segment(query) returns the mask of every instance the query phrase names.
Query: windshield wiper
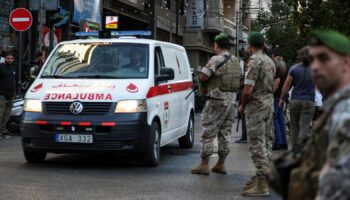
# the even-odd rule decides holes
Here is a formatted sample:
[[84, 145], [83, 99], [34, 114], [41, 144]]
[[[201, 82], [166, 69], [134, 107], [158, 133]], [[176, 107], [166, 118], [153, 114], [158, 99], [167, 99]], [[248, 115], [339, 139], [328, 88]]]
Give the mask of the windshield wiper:
[[83, 76], [78, 76], [75, 78], [88, 78], [101, 79], [105, 79], [103, 78], [108, 79], [115, 79], [119, 77], [104, 75], [89, 75], [91, 76], [87, 75], [81, 75]]
[[69, 78], [71, 77], [67, 77], [60, 75], [44, 75], [46, 76], [41, 76], [41, 78], [52, 78], [56, 79], [63, 78]]

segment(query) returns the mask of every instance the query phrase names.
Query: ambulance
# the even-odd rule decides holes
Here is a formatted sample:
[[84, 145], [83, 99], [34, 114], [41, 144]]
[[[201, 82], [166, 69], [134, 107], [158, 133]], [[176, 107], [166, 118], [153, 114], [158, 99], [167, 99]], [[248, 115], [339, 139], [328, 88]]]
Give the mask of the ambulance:
[[48, 58], [25, 96], [24, 111], [21, 126], [22, 143], [25, 159], [30, 163], [39, 163], [45, 160], [47, 153], [68, 153], [111, 152], [139, 154], [144, 164], [151, 166], [158, 166], [160, 159], [160, 148], [177, 140], [181, 148], [192, 148], [194, 141], [194, 95], [192, 91], [193, 84], [189, 63], [185, 49], [181, 46], [159, 41], [121, 35], [117, 38], [109, 38], [81, 39], [59, 43]]

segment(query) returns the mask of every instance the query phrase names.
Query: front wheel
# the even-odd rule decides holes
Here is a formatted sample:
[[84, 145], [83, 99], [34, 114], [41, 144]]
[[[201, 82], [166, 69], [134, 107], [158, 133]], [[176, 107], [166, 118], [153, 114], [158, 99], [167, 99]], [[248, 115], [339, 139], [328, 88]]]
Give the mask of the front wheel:
[[180, 138], [179, 137], [178, 143], [179, 141], [179, 146], [182, 148], [192, 148], [194, 143], [194, 119], [193, 114], [191, 114], [189, 120], [187, 129], [186, 133], [187, 134]]
[[47, 154], [46, 152], [37, 152], [29, 151], [24, 149], [24, 154], [25, 158], [28, 163], [40, 163], [44, 162]]
[[147, 149], [144, 155], [144, 164], [148, 165], [149, 166], [153, 166], [153, 167], [158, 165], [160, 161], [160, 131], [159, 126], [157, 122], [153, 122], [151, 126], [150, 136], [149, 137], [147, 145]]

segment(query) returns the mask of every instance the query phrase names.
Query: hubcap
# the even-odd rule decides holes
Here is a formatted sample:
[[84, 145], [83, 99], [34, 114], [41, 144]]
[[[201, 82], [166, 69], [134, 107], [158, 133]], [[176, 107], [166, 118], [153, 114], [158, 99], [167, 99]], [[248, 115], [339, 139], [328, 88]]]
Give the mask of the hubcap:
[[159, 159], [159, 155], [160, 147], [159, 135], [158, 131], [155, 131], [154, 147], [154, 155], [157, 161]]

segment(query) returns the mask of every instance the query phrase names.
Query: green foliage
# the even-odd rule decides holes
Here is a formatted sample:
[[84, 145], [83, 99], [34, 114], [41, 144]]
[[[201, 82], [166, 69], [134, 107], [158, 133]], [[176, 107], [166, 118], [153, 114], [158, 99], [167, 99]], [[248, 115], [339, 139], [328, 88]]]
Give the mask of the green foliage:
[[296, 51], [302, 47], [304, 43], [302, 38], [299, 35], [297, 26], [293, 22], [291, 15], [291, 8], [288, 4], [281, 0], [272, 0], [269, 10], [270, 11], [260, 10], [257, 19], [253, 21], [252, 25], [252, 29], [256, 31], [260, 31], [265, 34], [266, 39], [268, 44], [272, 49], [278, 47], [282, 52], [284, 58], [287, 63], [291, 65], [296, 62]]
[[294, 20], [296, 25], [300, 28], [300, 33], [303, 37], [307, 37], [311, 30], [318, 29], [331, 29], [339, 31], [345, 34], [350, 35], [350, 23], [348, 22], [348, 18], [350, 15], [350, 0], [299, 0], [299, 6], [296, 0], [295, 1], [293, 5], [296, 9], [293, 15]]
[[268, 11], [262, 10], [259, 11], [258, 18], [252, 22], [252, 29], [256, 31], [262, 31], [265, 35], [268, 43], [272, 48], [279, 47], [283, 52], [285, 60], [291, 65], [296, 59], [296, 51], [307, 44], [307, 40], [311, 31], [315, 29], [331, 29], [339, 31], [348, 35], [350, 35], [350, 24], [348, 21], [350, 14], [350, 0], [272, 0]]

